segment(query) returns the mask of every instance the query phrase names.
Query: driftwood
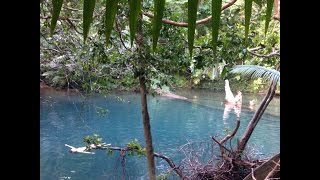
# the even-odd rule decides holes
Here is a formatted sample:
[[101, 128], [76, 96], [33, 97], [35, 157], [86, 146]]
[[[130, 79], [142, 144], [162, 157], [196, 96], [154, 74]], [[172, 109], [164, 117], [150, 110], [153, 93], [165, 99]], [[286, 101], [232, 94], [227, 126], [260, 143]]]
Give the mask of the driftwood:
[[246, 176], [243, 180], [264, 180], [280, 177], [280, 154], [281, 153], [277, 154], [261, 165], [256, 168], [252, 170], [252, 172]]

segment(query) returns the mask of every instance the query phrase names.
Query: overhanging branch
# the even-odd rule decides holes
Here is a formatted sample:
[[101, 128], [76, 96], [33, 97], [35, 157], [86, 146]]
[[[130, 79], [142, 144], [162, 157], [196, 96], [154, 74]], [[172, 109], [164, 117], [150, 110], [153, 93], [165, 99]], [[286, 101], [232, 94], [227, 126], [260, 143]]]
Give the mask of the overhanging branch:
[[252, 51], [251, 52], [248, 48], [248, 52], [253, 55], [259, 57], [269, 58], [275, 56], [280, 56], [280, 55], [279, 51], [275, 51], [270, 53], [270, 54], [265, 55], [263, 54], [258, 54]]
[[[174, 170], [181, 179], [186, 179], [186, 178], [183, 174], [181, 168], [180, 170], [179, 166], [176, 166], [172, 159], [164, 155], [154, 152], [153, 154], [154, 156], [162, 159], [166, 161], [170, 167]], [[121, 156], [123, 156], [126, 154], [123, 154], [124, 152], [129, 151], [134, 151], [136, 150], [129, 147], [116, 147], [104, 146], [100, 144], [98, 145], [93, 145], [93, 144], [89, 146], [89, 150], [93, 149], [102, 150], [114, 150], [119, 151], [121, 152]], [[82, 148], [86, 148], [84, 147], [79, 147]]]
[[[178, 22], [170, 20], [164, 19], [161, 21], [166, 24], [175, 25], [173, 26], [187, 27], [188, 25], [188, 23], [184, 22]], [[212, 16], [209, 16], [205, 18], [197, 21], [196, 22], [197, 26], [199, 24], [204, 24], [208, 22], [212, 19]], [[221, 9], [221, 11], [222, 11], [233, 5], [238, 0], [233, 0], [223, 6]], [[143, 12], [143, 16], [144, 15], [148, 17], [152, 18], [155, 16], [152, 14], [147, 12]]]

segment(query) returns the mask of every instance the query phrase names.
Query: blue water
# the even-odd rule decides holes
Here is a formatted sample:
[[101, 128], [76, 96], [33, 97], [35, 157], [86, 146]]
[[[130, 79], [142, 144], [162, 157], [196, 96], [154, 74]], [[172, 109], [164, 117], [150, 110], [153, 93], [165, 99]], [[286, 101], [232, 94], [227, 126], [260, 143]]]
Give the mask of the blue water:
[[[136, 139], [144, 146], [143, 130], [140, 106], [140, 95], [131, 93], [119, 93], [106, 96], [100, 95], [94, 95], [87, 97], [79, 94], [75, 95], [64, 93], [42, 92], [40, 100], [40, 180], [75, 179], [81, 180], [122, 179], [124, 175], [126, 179], [147, 179], [146, 162], [145, 157], [132, 156], [126, 156], [124, 163], [120, 160], [119, 152], [115, 152], [110, 156], [104, 151], [96, 151], [95, 155], [85, 154], [72, 154], [68, 152], [69, 148], [64, 145], [68, 144], [77, 147], [84, 146], [83, 137], [95, 133], [100, 135], [106, 143], [110, 143], [114, 146], [123, 147], [130, 141]], [[185, 91], [180, 93], [190, 98], [191, 102], [156, 96], [157, 97], [148, 96], [148, 104], [154, 148], [155, 152], [159, 152], [171, 157], [178, 163], [184, 155], [176, 149], [190, 141], [204, 141], [211, 142], [209, 137], [214, 136], [223, 137], [228, 129], [232, 130], [236, 121], [236, 115], [231, 111], [227, 119], [223, 119], [224, 106], [222, 102], [224, 98], [224, 93], [217, 93], [205, 91]], [[268, 157], [280, 151], [280, 130], [279, 99], [274, 98], [257, 126], [249, 142], [250, 150], [258, 157]], [[262, 96], [244, 95], [241, 117], [241, 123], [238, 134], [242, 134], [254, 112], [245, 106], [249, 99], [256, 99], [258, 105], [261, 100]], [[166, 172], [168, 167], [165, 161], [156, 159], [157, 173]], [[101, 113], [100, 109], [107, 110], [107, 114]]]

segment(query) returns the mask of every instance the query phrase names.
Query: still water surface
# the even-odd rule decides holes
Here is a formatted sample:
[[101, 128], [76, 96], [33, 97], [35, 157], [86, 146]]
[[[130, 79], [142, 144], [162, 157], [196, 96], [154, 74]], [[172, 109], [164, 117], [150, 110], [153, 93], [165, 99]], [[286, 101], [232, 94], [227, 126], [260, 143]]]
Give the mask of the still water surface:
[[[102, 151], [96, 151], [95, 155], [85, 154], [72, 154], [68, 152], [69, 148], [64, 145], [68, 144], [77, 147], [84, 146], [83, 137], [95, 133], [100, 135], [106, 143], [110, 143], [114, 146], [124, 147], [130, 140], [137, 139], [144, 147], [143, 130], [140, 107], [140, 95], [132, 93], [114, 93], [107, 96], [99, 95], [92, 95], [88, 97], [59, 92], [41, 92], [40, 101], [40, 180], [75, 179], [80, 180], [121, 179], [124, 173], [127, 179], [147, 179], [146, 162], [144, 157], [136, 157], [126, 156], [125, 162], [121, 162], [118, 151], [111, 156]], [[148, 103], [154, 148], [155, 152], [161, 152], [177, 161], [181, 160], [181, 152], [177, 151], [178, 147], [190, 141], [210, 141], [210, 137], [218, 135], [222, 136], [226, 134], [226, 130], [231, 129], [235, 126], [236, 116], [232, 110], [227, 118], [223, 118], [224, 108], [224, 93], [205, 91], [181, 91], [177, 93], [189, 98], [190, 102], [157, 96], [156, 97], [148, 96]], [[249, 143], [257, 157], [268, 157], [280, 151], [280, 127], [279, 98], [274, 98], [254, 131]], [[243, 104], [240, 115], [241, 123], [238, 134], [242, 134], [254, 112], [249, 107], [249, 100], [255, 100], [257, 105], [262, 100], [263, 96], [243, 94]], [[157, 173], [166, 171], [168, 167], [165, 161], [156, 159]], [[126, 164], [123, 169], [122, 163]]]

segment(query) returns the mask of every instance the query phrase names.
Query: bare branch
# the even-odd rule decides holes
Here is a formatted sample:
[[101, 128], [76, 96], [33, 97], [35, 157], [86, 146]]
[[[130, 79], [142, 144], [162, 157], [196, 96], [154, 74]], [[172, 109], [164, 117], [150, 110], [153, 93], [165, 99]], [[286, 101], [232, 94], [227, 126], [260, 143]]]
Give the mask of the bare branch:
[[226, 150], [230, 153], [232, 152], [224, 146], [217, 140], [213, 137], [211, 137], [213, 141], [215, 141], [220, 147], [222, 155], [223, 157], [223, 152], [225, 151], [222, 151], [222, 148]]
[[275, 56], [280, 56], [280, 55], [279, 51], [275, 51], [270, 53], [271, 54], [266, 54], [268, 55], [254, 53], [252, 50], [251, 52], [248, 48], [248, 52], [253, 55], [259, 57], [269, 58]]
[[228, 149], [222, 144], [224, 143], [231, 138], [234, 137], [234, 136], [238, 130], [240, 126], [240, 121], [238, 118], [237, 123], [235, 129], [221, 140], [219, 141], [218, 141], [213, 137], [212, 136], [213, 141], [215, 141], [220, 147], [220, 149], [222, 157], [224, 157], [224, 151], [225, 153], [224, 149], [228, 151], [230, 154], [231, 152], [232, 151]]
[[222, 144], [235, 135], [240, 126], [240, 120], [237, 120], [236, 128], [235, 128], [233, 132], [229, 134], [221, 140], [220, 141], [221, 145]]
[[52, 48], [39, 48], [42, 50], [49, 50], [57, 52], [61, 52], [60, 51]]
[[[67, 20], [68, 19], [74, 21], [81, 21], [81, 19], [76, 19], [65, 17], [59, 17], [60, 20]], [[52, 16], [40, 16], [40, 19], [48, 19], [52, 18]]]
[[[187, 27], [188, 25], [188, 23], [184, 22], [178, 22], [170, 20], [164, 19], [161, 21], [166, 24], [175, 25], [173, 26]], [[199, 24], [204, 24], [208, 22], [212, 19], [212, 16], [209, 16], [205, 18], [197, 21], [196, 22], [197, 26]], [[233, 0], [223, 6], [221, 10], [222, 11], [233, 5], [237, 0]], [[152, 18], [155, 16], [152, 14], [147, 12], [143, 12], [143, 16], [144, 15], [150, 18]]]
[[70, 7], [64, 6], [63, 7], [63, 8], [68, 10], [75, 11], [84, 11], [80, 9], [75, 9]]
[[[153, 154], [154, 156], [162, 159], [166, 161], [173, 170], [178, 174], [181, 179], [186, 179], [186, 178], [183, 174], [181, 168], [180, 170], [179, 166], [176, 166], [174, 162], [168, 157], [164, 155], [154, 152]], [[122, 147], [124, 148], [118, 147], [105, 147], [101, 146], [103, 147], [93, 146], [95, 147], [91, 149], [107, 149], [119, 151], [124, 152], [129, 151], [133, 151], [135, 150], [128, 147]]]
[[118, 21], [116, 19], [115, 23], [116, 25], [116, 29], [119, 34], [120, 40], [125, 49], [129, 50], [128, 49], [127, 47], [126, 47], [122, 37], [121, 30], [119, 27]]
[[80, 30], [79, 32], [77, 28], [69, 18], [66, 18], [66, 20], [77, 33], [82, 35], [84, 34], [80, 32]]
[[264, 48], [266, 46], [260, 46], [253, 48], [247, 50], [250, 51], [256, 51]]
[[254, 175], [254, 170], [255, 169], [251, 168], [252, 172], [251, 175], [252, 173], [252, 179], [255, 180], [256, 180], [255, 176]]
[[158, 153], [154, 153], [154, 156], [157, 157], [158, 157], [165, 160], [174, 171], [178, 174], [181, 179], [185, 179], [185, 178], [182, 173], [181, 168], [180, 170], [179, 166], [177, 167], [171, 159], [164, 155]]

